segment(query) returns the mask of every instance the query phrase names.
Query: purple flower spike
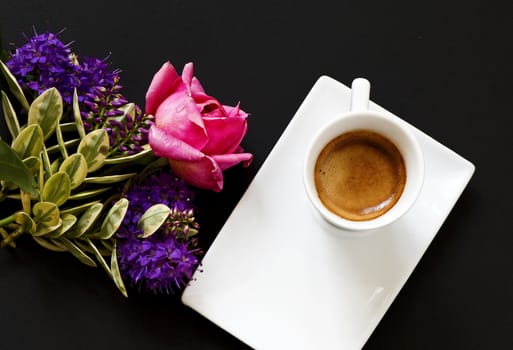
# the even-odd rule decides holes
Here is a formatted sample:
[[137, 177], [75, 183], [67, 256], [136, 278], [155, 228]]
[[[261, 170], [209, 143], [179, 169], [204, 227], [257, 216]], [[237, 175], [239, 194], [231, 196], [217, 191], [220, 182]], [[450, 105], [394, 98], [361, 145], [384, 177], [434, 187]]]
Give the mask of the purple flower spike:
[[[197, 240], [175, 234], [168, 228], [184, 225], [189, 229], [182, 229], [186, 231], [197, 230], [198, 226], [193, 217], [194, 212], [193, 205], [194, 192], [185, 182], [171, 173], [161, 170], [145, 178], [143, 182], [136, 182], [125, 195], [130, 202], [128, 211], [116, 235], [118, 243], [118, 260], [123, 277], [130, 285], [139, 287], [153, 293], [173, 293], [182, 289], [190, 280], [199, 263], [200, 250], [196, 248]], [[168, 221], [157, 232], [145, 239], [140, 238], [142, 234], [137, 224], [143, 213], [151, 206], [160, 202], [174, 209]]]

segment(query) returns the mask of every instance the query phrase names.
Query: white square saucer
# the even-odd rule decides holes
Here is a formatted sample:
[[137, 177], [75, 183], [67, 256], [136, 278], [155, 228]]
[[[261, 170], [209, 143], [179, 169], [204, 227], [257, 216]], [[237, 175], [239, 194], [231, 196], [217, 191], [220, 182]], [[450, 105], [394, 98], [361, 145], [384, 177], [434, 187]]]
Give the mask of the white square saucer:
[[[260, 349], [357, 349], [363, 346], [410, 275], [456, 202], [474, 172], [474, 165], [412, 126], [424, 152], [425, 164], [425, 179], [423, 189], [413, 208], [397, 222], [385, 228], [358, 238], [340, 235], [337, 229], [326, 223], [313, 212], [302, 183], [302, 167], [307, 146], [316, 131], [330, 119], [348, 110], [350, 101], [350, 88], [324, 75], [316, 82], [204, 257], [201, 271], [194, 274], [195, 279], [184, 291], [181, 301], [252, 347]], [[369, 109], [385, 110], [372, 102]], [[387, 111], [392, 119], [397, 117]]]

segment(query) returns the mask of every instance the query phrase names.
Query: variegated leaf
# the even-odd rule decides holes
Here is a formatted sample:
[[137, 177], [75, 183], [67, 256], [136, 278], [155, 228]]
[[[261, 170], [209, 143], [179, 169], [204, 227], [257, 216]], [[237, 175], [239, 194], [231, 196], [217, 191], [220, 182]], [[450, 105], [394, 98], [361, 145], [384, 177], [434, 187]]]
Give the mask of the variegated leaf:
[[81, 139], [83, 139], [86, 135], [85, 129], [81, 115], [79, 107], [78, 96], [76, 88], [74, 89], [73, 102], [73, 114], [75, 123], [74, 123]]
[[26, 233], [32, 234], [36, 229], [36, 224], [29, 215], [25, 212], [18, 212], [16, 213], [15, 214], [15, 219], [16, 223], [20, 225], [20, 228], [21, 232]]
[[71, 190], [75, 189], [82, 184], [87, 175], [87, 161], [81, 153], [75, 153], [63, 161], [59, 169], [60, 171], [64, 171], [69, 175], [71, 182]]
[[60, 213], [58, 208], [55, 203], [47, 202], [39, 202], [33, 205], [32, 211], [33, 215], [33, 219], [36, 223], [38, 230], [42, 226], [53, 227], [59, 224], [60, 218]]
[[116, 232], [120, 226], [128, 209], [129, 202], [126, 198], [122, 198], [116, 202], [106, 215], [106, 216], [100, 230], [95, 236], [96, 237], [102, 239], [110, 239]]
[[93, 205], [94, 205], [101, 202], [98, 200], [82, 204], [74, 207], [66, 208], [61, 209], [61, 213], [63, 214], [67, 213], [72, 214], [76, 216], [83, 212]]
[[151, 148], [149, 148], [149, 145], [145, 145], [144, 147], [143, 145], [144, 150], [140, 152], [133, 155], [117, 157], [115, 158], [109, 158], [105, 160], [105, 164], [108, 165], [118, 164], [122, 164], [135, 161], [141, 159], [145, 157], [153, 156], [153, 152]]
[[60, 94], [56, 88], [50, 88], [37, 97], [30, 106], [28, 116], [28, 124], [37, 124], [41, 126], [45, 140], [49, 138], [54, 132], [58, 123], [62, 117], [63, 109], [63, 102]]
[[[64, 142], [65, 147], [68, 149], [74, 148], [78, 146], [81, 140], [79, 139], [73, 139]], [[61, 147], [61, 145], [57, 144], [58, 145], [54, 145], [47, 147], [47, 152], [50, 154], [56, 153], [56, 152], [60, 151]]]
[[110, 252], [114, 249], [114, 245], [115, 241], [114, 239], [109, 239], [111, 240], [102, 240], [99, 242], [103, 245], [104, 249]]
[[81, 141], [78, 147], [78, 152], [82, 154], [85, 158], [87, 162], [88, 168], [88, 172], [93, 172], [99, 169], [103, 166], [109, 150], [109, 140], [107, 132], [103, 129], [98, 129], [91, 132], [84, 137]]
[[29, 110], [29, 104], [21, 88], [16, 79], [5, 64], [0, 60], [0, 71], [2, 71], [11, 92], [18, 100], [23, 108], [27, 111]]
[[44, 248], [55, 252], [64, 252], [68, 250], [60, 244], [56, 244], [43, 237], [38, 237], [32, 236], [35, 242], [36, 242]]
[[128, 297], [126, 288], [123, 281], [119, 267], [118, 261], [117, 258], [117, 251], [116, 253], [117, 247], [115, 243], [114, 245], [111, 257], [111, 266], [112, 278], [115, 284], [121, 292], [125, 297]]
[[[89, 266], [96, 267], [97, 265], [85, 252], [72, 242], [66, 238], [62, 237], [61, 237], [57, 240], [64, 246], [65, 246], [68, 251], [83, 263]], [[52, 240], [53, 243], [56, 240]]]
[[58, 144], [61, 154], [64, 159], [67, 159], [68, 157], [68, 153], [65, 142], [62, 130], [61, 131], [60, 123], [57, 123], [56, 130], [55, 128], [56, 133], [56, 137], [58, 142]]
[[142, 237], [145, 238], [149, 237], [159, 229], [169, 216], [171, 209], [167, 206], [163, 204], [155, 204], [149, 208], [142, 216], [136, 226], [143, 231]]
[[31, 234], [36, 237], [45, 236], [57, 230], [62, 226], [63, 221], [59, 216], [58, 222], [57, 224], [52, 226], [42, 225], [38, 223], [36, 227], [36, 231]]
[[99, 188], [99, 189], [84, 191], [77, 193], [72, 194], [68, 199], [71, 200], [81, 200], [93, 197], [110, 190], [110, 188]]
[[66, 172], [60, 171], [51, 176], [46, 182], [43, 189], [42, 195], [43, 201], [52, 202], [59, 206], [65, 203], [68, 199], [70, 195], [71, 191], [71, 181], [69, 176]]
[[75, 224], [77, 222], [77, 218], [74, 215], [70, 214], [63, 214], [61, 218], [62, 220], [62, 225], [56, 230], [46, 235], [46, 237], [51, 238], [57, 238], [61, 236], [66, 234]]
[[104, 269], [106, 271], [110, 278], [114, 278], [113, 277], [111, 270], [109, 266], [102, 255], [100, 251], [94, 244], [90, 239], [87, 238], [83, 241], [89, 246], [89, 250], [93, 253], [96, 258], [98, 262]]
[[53, 174], [59, 171], [60, 163], [60, 159], [56, 159], [51, 163], [50, 168], [51, 170], [51, 174]]
[[78, 238], [85, 234], [94, 224], [100, 215], [103, 208], [103, 203], [95, 203], [88, 208], [82, 215], [76, 224], [73, 228], [67, 235], [68, 238]]
[[109, 184], [121, 182], [129, 179], [138, 174], [136, 173], [129, 173], [127, 174], [117, 175], [113, 175], [94, 177], [89, 177], [85, 178], [84, 182], [86, 183], [103, 184]]
[[8, 97], [3, 90], [1, 91], [2, 103], [2, 108], [5, 120], [8, 128], [13, 139], [18, 135], [20, 131], [20, 127], [18, 119], [15, 111]]
[[34, 124], [28, 126], [21, 131], [15, 139], [13, 140], [12, 145], [13, 150], [18, 154], [21, 159], [33, 156], [39, 157], [40, 154], [43, 147], [43, 131], [39, 125]]

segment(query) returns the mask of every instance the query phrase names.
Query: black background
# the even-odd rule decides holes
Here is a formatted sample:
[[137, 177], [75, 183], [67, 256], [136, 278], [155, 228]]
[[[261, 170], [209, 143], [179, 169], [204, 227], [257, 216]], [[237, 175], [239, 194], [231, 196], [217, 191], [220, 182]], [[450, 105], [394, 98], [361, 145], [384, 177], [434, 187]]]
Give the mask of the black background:
[[[237, 167], [226, 172], [225, 189], [220, 194], [200, 193], [201, 244], [208, 248], [316, 79], [324, 73], [348, 85], [357, 76], [367, 77], [372, 83], [371, 98], [477, 165], [475, 175], [413, 273], [366, 344], [366, 349], [493, 349], [513, 347], [513, 231], [511, 227], [513, 188], [513, 119], [511, 103], [513, 72], [513, 18], [506, 1], [331, 1], [158, 1], [3, 1], [0, 5], [0, 24], [6, 48], [25, 43], [22, 33], [57, 31], [66, 28], [61, 37], [64, 42], [75, 41], [72, 48], [81, 55], [103, 57], [111, 53], [111, 63], [123, 70], [121, 81], [126, 97], [144, 107], [144, 94], [154, 73], [168, 59], [179, 69], [189, 61], [195, 62], [195, 71], [208, 93], [228, 105], [241, 101], [241, 107], [251, 115], [243, 146], [256, 157], [249, 169]], [[244, 344], [180, 303], [179, 297], [139, 295], [133, 290], [128, 300], [122, 297], [102, 270], [89, 268], [67, 255], [44, 251], [28, 239], [20, 239], [17, 248], [0, 250], [0, 349], [246, 349]]]

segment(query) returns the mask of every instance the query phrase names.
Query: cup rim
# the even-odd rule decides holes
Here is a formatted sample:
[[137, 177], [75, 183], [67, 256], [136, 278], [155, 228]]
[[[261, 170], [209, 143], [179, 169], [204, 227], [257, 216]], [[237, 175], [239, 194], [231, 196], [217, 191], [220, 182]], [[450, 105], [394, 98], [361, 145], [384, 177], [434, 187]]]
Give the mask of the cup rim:
[[[388, 225], [397, 220], [410, 210], [417, 199], [422, 187], [424, 179], [424, 162], [423, 153], [419, 143], [408, 124], [400, 119], [395, 119], [381, 112], [365, 110], [367, 111], [350, 111], [338, 116], [318, 130], [311, 140], [307, 149], [303, 167], [303, 180], [305, 189], [312, 205], [326, 221], [339, 228], [354, 232], [375, 230]], [[407, 166], [407, 175], [405, 188], [398, 202], [389, 210], [383, 214], [373, 219], [362, 221], [352, 221], [339, 216], [326, 208], [319, 198], [315, 187], [314, 174], [315, 163], [321, 150], [333, 139], [339, 135], [358, 129], [365, 129], [379, 133], [390, 139], [399, 149], [403, 157]], [[354, 118], [356, 123], [363, 123], [362, 118], [367, 118], [364, 127], [343, 127]], [[395, 133], [394, 137], [382, 131], [381, 127], [386, 124], [394, 129]], [[369, 118], [382, 124], [378, 127], [369, 122]], [[401, 145], [396, 144], [399, 137], [401, 141]], [[415, 176], [407, 176], [413, 172]], [[332, 137], [326, 136], [332, 134]]]

